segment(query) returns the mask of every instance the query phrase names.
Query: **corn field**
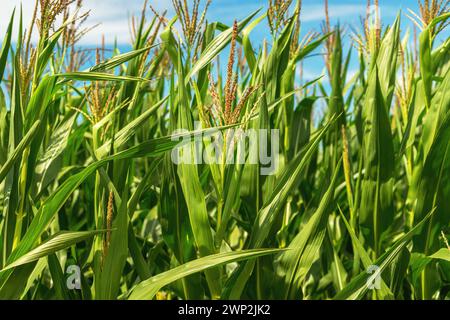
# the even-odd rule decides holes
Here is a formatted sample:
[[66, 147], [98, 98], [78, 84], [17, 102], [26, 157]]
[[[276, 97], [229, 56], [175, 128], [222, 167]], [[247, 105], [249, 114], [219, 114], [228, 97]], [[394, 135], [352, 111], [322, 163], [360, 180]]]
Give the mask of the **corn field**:
[[[89, 17], [82, 0], [37, 0], [25, 4], [34, 7], [31, 21], [24, 20], [20, 6], [12, 12], [9, 27], [1, 32], [0, 69], [0, 299], [51, 300], [176, 299], [270, 300], [385, 299], [415, 300], [450, 299], [450, 73], [449, 0], [419, 1], [419, 11], [401, 11], [391, 25], [385, 24], [377, 3], [367, 2], [368, 11], [358, 30], [331, 24], [328, 2], [324, 1], [322, 30], [303, 30], [301, 0], [269, 0], [267, 6], [230, 25], [207, 20], [211, 0], [172, 1], [174, 16], [155, 10], [150, 1], [143, 0], [143, 9], [130, 18], [131, 49], [127, 52], [101, 43], [94, 49], [86, 49], [78, 43], [90, 29], [84, 26]], [[324, 76], [306, 82], [302, 75], [303, 66], [311, 55], [322, 55]], [[206, 151], [203, 161], [174, 161], [174, 154], [192, 157], [195, 145], [211, 151], [212, 144], [226, 150], [217, 157]], [[258, 133], [254, 147], [246, 139], [237, 151], [232, 139], [215, 139], [236, 131]], [[266, 173], [267, 162], [247, 160], [257, 153], [276, 158], [274, 171]], [[266, 27], [264, 43], [253, 40], [254, 28]], [[227, 157], [239, 153], [245, 161], [228, 161]], [[349, 63], [358, 64], [357, 73], [349, 74]]]

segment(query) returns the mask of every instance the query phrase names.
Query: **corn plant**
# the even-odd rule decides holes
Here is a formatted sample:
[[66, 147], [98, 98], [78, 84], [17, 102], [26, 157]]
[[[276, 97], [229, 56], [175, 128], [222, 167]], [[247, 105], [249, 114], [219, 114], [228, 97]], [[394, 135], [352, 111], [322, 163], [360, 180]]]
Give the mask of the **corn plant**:
[[[450, 143], [449, 0], [419, 2], [420, 11], [399, 13], [392, 25], [383, 25], [381, 15], [363, 17], [361, 31], [331, 25], [328, 4], [325, 0], [322, 32], [301, 29], [302, 1], [268, 0], [267, 11], [259, 10], [230, 25], [207, 20], [211, 0], [173, 1], [175, 17], [157, 11], [145, 0], [141, 14], [131, 18], [131, 50], [123, 53], [117, 45], [109, 49], [104, 41], [92, 52], [77, 44], [90, 29], [83, 26], [90, 13], [83, 11], [83, 0], [36, 0], [31, 21], [23, 21], [21, 9], [16, 8], [4, 33], [0, 54], [0, 299], [450, 299], [450, 283]], [[305, 83], [301, 76], [304, 58], [322, 52], [324, 76]], [[277, 156], [275, 170], [265, 174], [267, 163], [247, 161], [257, 153]], [[246, 143], [235, 149], [238, 132], [257, 131], [255, 150]], [[252, 42], [252, 30], [267, 22], [266, 43]], [[196, 159], [196, 146], [202, 146], [204, 161], [175, 161], [174, 154]], [[352, 61], [359, 66], [355, 76], [350, 76], [349, 67]], [[412, 21], [409, 30], [402, 30], [401, 19]], [[214, 162], [213, 148], [224, 150]], [[239, 155], [246, 161], [227, 161]]]

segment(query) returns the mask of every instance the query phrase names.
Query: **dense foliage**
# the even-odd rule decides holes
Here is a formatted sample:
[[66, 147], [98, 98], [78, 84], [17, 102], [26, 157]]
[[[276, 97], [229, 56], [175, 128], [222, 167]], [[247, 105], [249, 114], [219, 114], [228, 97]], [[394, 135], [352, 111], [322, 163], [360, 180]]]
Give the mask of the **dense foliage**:
[[[145, 2], [143, 12], [130, 20], [132, 49], [125, 53], [102, 44], [94, 52], [77, 45], [87, 30], [82, 26], [89, 14], [83, 13], [82, 0], [37, 0], [32, 21], [24, 21], [18, 8], [4, 34], [0, 54], [0, 299], [450, 299], [450, 248], [447, 241], [450, 233], [450, 38], [448, 34], [448, 1], [426, 1], [420, 4], [420, 12], [401, 12], [390, 26], [383, 25], [377, 10], [364, 18], [359, 33], [344, 26], [331, 27], [326, 0], [322, 32], [304, 32], [301, 28], [301, 1], [285, 0], [269, 1], [267, 11], [258, 10], [232, 26], [206, 20], [209, 1], [173, 1], [176, 18], [168, 18]], [[211, 132], [225, 132], [238, 128], [267, 133], [256, 147], [263, 148], [262, 140], [278, 145], [276, 174], [262, 174], [263, 163], [229, 163], [223, 155], [220, 162], [174, 163], [172, 151], [182, 138], [193, 144], [190, 132], [203, 133], [199, 143], [207, 148]], [[325, 76], [306, 83], [301, 75], [304, 59], [322, 52]], [[267, 25], [266, 43], [252, 42], [252, 29]], [[402, 30], [401, 19], [413, 20], [408, 30]], [[350, 63], [359, 63], [357, 74], [349, 74]], [[279, 129], [276, 142], [268, 129]], [[228, 57], [224, 68], [218, 62]]]

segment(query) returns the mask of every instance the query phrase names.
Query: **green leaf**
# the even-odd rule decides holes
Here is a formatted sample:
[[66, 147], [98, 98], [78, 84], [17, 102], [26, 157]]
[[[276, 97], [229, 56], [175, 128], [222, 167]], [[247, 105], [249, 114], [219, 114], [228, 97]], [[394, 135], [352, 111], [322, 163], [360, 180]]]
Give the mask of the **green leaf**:
[[10, 20], [5, 36], [3, 37], [2, 48], [1, 52], [0, 53], [0, 83], [1, 85], [3, 79], [5, 67], [8, 59], [8, 56], [10, 48], [12, 34], [12, 30], [15, 12], [15, 8], [12, 14]]
[[385, 107], [388, 108], [391, 104], [394, 91], [397, 72], [397, 60], [400, 42], [400, 14], [398, 14], [394, 23], [389, 29], [385, 36], [383, 37], [378, 54], [376, 63], [381, 91], [385, 101]]
[[[183, 192], [187, 207], [192, 230], [195, 241], [200, 257], [210, 255], [216, 252], [215, 246], [204, 194], [200, 180], [197, 166], [192, 163], [180, 163], [177, 168], [177, 172], [180, 180], [181, 188]], [[193, 127], [192, 122], [192, 116], [188, 104], [189, 99], [187, 89], [183, 81], [178, 82], [178, 124], [181, 129], [189, 129]], [[220, 293], [221, 283], [219, 270], [214, 269], [206, 271], [206, 276], [211, 293], [215, 299]], [[181, 50], [179, 49], [177, 70], [179, 79], [184, 79], [183, 65], [181, 58]], [[181, 151], [189, 153], [192, 160], [194, 158], [194, 142]]]
[[68, 73], [55, 74], [54, 76], [59, 78], [63, 78], [67, 80], [86, 81], [124, 81], [145, 82], [150, 80], [142, 78], [130, 76], [125, 76], [112, 74], [108, 73], [98, 72], [72, 72]]
[[[249, 248], [260, 248], [264, 243], [271, 229], [289, 194], [297, 187], [312, 156], [317, 149], [321, 140], [336, 118], [333, 118], [321, 129], [299, 155], [294, 158], [284, 170], [280, 176], [275, 187], [272, 191], [267, 201], [259, 211], [252, 229], [247, 246]], [[238, 268], [227, 283], [225, 290], [225, 298], [238, 299], [241, 295], [254, 267], [254, 262], [248, 262]]]
[[111, 58], [101, 62], [94, 66], [88, 69], [86, 72], [94, 73], [97, 72], [103, 72], [114, 69], [114, 68], [122, 65], [125, 63], [158, 46], [159, 45], [150, 46], [128, 52], [123, 54], [117, 55]]
[[[72, 176], [63, 183], [42, 205], [39, 209], [18, 246], [15, 250], [9, 257], [7, 261], [11, 264], [29, 251], [52, 220], [55, 215], [64, 204], [72, 193], [93, 173], [110, 161], [116, 160], [137, 158], [140, 157], [157, 157], [177, 146], [180, 142], [173, 137], [169, 136], [148, 141], [93, 163], [78, 173]], [[182, 138], [193, 138], [190, 132], [174, 136]], [[202, 133], [208, 135], [209, 129], [204, 129]], [[4, 273], [0, 273], [0, 279], [8, 275]]]
[[[341, 216], [350, 235], [353, 245], [358, 254], [358, 256], [361, 260], [363, 264], [365, 270], [369, 269], [370, 266], [374, 265], [369, 255], [361, 242], [358, 238], [355, 232], [348, 222], [341, 210], [340, 212]], [[389, 288], [386, 284], [382, 278], [381, 285], [380, 297], [383, 299], [388, 299], [393, 298], [393, 295]]]
[[[185, 81], [188, 82], [193, 75], [198, 72], [209, 64], [228, 44], [231, 40], [233, 29], [233, 27], [231, 27], [212, 40], [208, 45], [202, 53], [198, 60], [195, 63], [192, 68], [186, 76]], [[238, 23], [238, 32], [242, 31], [243, 29], [253, 18], [261, 10], [259, 9]]]
[[228, 263], [251, 259], [280, 252], [283, 249], [257, 249], [255, 250], [245, 250], [238, 252], [231, 252], [221, 253], [200, 258], [177, 267], [173, 269], [157, 275], [147, 280], [142, 282], [132, 289], [128, 297], [131, 300], [151, 300], [161, 288], [175, 281], [198, 272], [201, 272], [211, 268], [217, 267]]
[[328, 215], [331, 211], [334, 203], [334, 196], [336, 183], [340, 169], [340, 164], [333, 175], [332, 180], [317, 209], [300, 230], [288, 247], [291, 250], [281, 253], [275, 262], [277, 275], [277, 282], [282, 284], [281, 288], [275, 291], [278, 297], [284, 299], [290, 299], [295, 297], [303, 281], [310, 269], [314, 261], [314, 257], [318, 257], [324, 236], [324, 232]]
[[107, 250], [107, 253], [103, 251], [102, 262], [101, 269], [96, 270], [95, 293], [95, 298], [101, 300], [112, 300], [116, 298], [119, 292], [121, 279], [128, 254], [128, 218], [127, 207], [128, 195], [126, 190], [124, 195], [122, 196], [120, 209], [119, 207], [113, 223], [111, 234], [111, 240]]
[[255, 71], [255, 67], [257, 67], [257, 60], [255, 56], [255, 54], [250, 38], [250, 34], [255, 27], [263, 21], [263, 19], [268, 15], [265, 13], [256, 19], [243, 29], [242, 34], [243, 34], [242, 39], [242, 45], [244, 50], [244, 54], [247, 60], [249, 67], [249, 68], [252, 73]]
[[450, 262], [450, 249], [446, 248], [442, 248], [435, 253], [429, 256], [430, 258], [435, 259], [439, 259], [444, 260]]
[[391, 132], [390, 123], [379, 80], [377, 66], [372, 70], [369, 82], [366, 97], [365, 106], [364, 139], [363, 143], [364, 149], [364, 162], [365, 174], [362, 183], [362, 191], [360, 207], [360, 220], [361, 230], [365, 238], [378, 255], [380, 251], [380, 241], [382, 233], [387, 230], [393, 220], [394, 213], [393, 208], [394, 154], [393, 138]]
[[378, 267], [374, 273], [370, 274], [366, 273], [365, 271], [361, 273], [356, 277], [341, 291], [333, 298], [336, 300], [342, 300], [346, 299], [351, 300], [362, 299], [368, 291], [369, 289], [368, 283], [373, 283], [377, 277], [382, 276], [383, 272], [388, 268], [395, 259], [402, 251], [410, 241], [413, 236], [420, 231], [423, 226], [433, 214], [435, 210], [433, 210], [421, 221], [417, 225], [395, 242], [393, 246], [389, 249], [379, 258], [373, 264]]
[[450, 71], [447, 71], [443, 81], [439, 84], [433, 97], [431, 105], [426, 114], [424, 118], [422, 140], [422, 144], [424, 151], [425, 158], [427, 156], [434, 141], [435, 141], [438, 130], [446, 116], [450, 111]]
[[38, 130], [41, 123], [38, 119], [19, 143], [3, 166], [0, 169], [0, 182], [3, 181], [10, 170], [16, 162], [20, 159], [25, 148], [28, 147], [35, 136], [36, 131]]
[[54, 235], [44, 242], [20, 257], [12, 263], [4, 267], [0, 272], [3, 272], [10, 269], [35, 261], [69, 247], [79, 242], [84, 241], [105, 231], [95, 231], [75, 232], [63, 231]]

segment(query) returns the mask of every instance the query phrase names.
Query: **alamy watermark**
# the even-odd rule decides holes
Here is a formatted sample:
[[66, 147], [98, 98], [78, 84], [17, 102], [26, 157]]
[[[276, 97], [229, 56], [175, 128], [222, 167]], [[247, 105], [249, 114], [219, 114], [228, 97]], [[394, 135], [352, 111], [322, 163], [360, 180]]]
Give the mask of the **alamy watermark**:
[[172, 161], [176, 164], [260, 164], [260, 171], [261, 175], [272, 175], [277, 172], [279, 161], [280, 133], [278, 129], [252, 129], [232, 128], [221, 130], [213, 128], [206, 130], [201, 130], [201, 126], [196, 122], [196, 131], [192, 132], [187, 130], [179, 129], [174, 132], [171, 139], [180, 143], [172, 150], [171, 156]]
[[366, 285], [369, 290], [380, 290], [381, 288], [381, 270], [379, 266], [375, 265], [372, 265], [367, 268], [367, 272], [370, 276], [368, 278], [366, 282]]
[[66, 270], [66, 273], [69, 274], [69, 275], [66, 281], [66, 285], [69, 290], [81, 290], [81, 270], [79, 266], [75, 265], [69, 265]]

